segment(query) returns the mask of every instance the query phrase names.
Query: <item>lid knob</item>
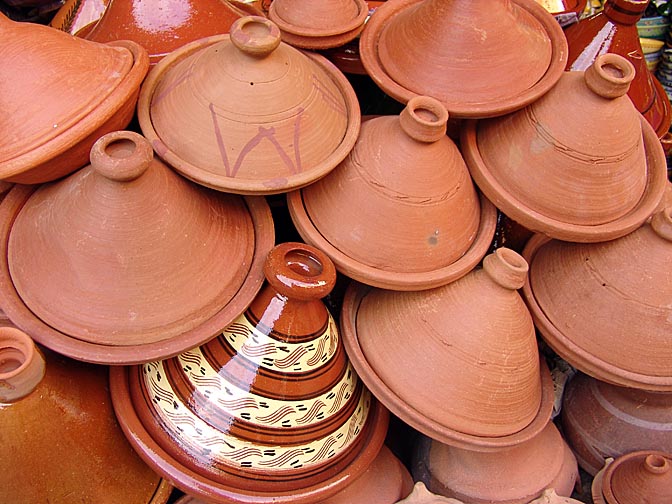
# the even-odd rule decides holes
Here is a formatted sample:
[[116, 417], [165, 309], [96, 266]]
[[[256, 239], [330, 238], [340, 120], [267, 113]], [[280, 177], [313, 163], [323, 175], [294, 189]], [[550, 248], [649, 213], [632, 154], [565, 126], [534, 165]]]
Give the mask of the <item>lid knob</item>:
[[402, 128], [406, 134], [417, 141], [429, 143], [438, 141], [445, 135], [447, 130], [448, 112], [441, 102], [435, 99], [427, 96], [415, 96], [409, 100], [406, 106], [400, 114], [400, 123]]
[[0, 402], [5, 403], [15, 402], [31, 393], [43, 378], [45, 371], [45, 363], [44, 358], [28, 335], [19, 329], [11, 327], [1, 327], [0, 332]]
[[105, 135], [95, 142], [91, 149], [90, 156], [91, 165], [95, 171], [110, 180], [120, 182], [128, 182], [138, 178], [147, 170], [153, 159], [153, 151], [149, 141], [139, 134], [131, 131], [116, 131]]
[[516, 290], [522, 288], [525, 282], [529, 268], [528, 264], [524, 258], [516, 252], [507, 248], [499, 248], [484, 258], [483, 263], [483, 268], [492, 279], [499, 285], [507, 289]]
[[235, 21], [230, 28], [230, 38], [232, 43], [240, 50], [246, 54], [256, 57], [265, 57], [276, 49], [279, 45], [281, 41], [281, 36], [280, 31], [276, 24], [266, 18], [259, 16], [246, 16]]
[[598, 56], [591, 66], [587, 68], [584, 74], [584, 78], [587, 85], [593, 92], [605, 98], [612, 99], [625, 95], [628, 91], [631, 83], [635, 76], [635, 68], [627, 59], [617, 54], [611, 53], [607, 53]]

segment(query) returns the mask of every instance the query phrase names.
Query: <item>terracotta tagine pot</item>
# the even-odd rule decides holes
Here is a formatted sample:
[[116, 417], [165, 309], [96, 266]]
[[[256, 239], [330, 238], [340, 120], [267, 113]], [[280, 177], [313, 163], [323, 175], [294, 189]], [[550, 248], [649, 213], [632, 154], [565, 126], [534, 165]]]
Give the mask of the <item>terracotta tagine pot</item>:
[[635, 77], [628, 91], [628, 95], [637, 109], [652, 127], [659, 138], [664, 139], [666, 144], [671, 144], [668, 133], [672, 119], [672, 109], [666, 93], [661, 84], [647, 67], [637, 28], [637, 23], [644, 13], [651, 0], [606, 0], [601, 11], [566, 28], [565, 32], [569, 50], [567, 70], [586, 70], [598, 56], [608, 53], [618, 54], [628, 59], [635, 69]]
[[669, 334], [672, 329], [672, 307], [669, 302], [672, 295], [672, 221], [672, 207], [655, 214], [650, 222], [622, 238], [603, 243], [583, 244], [546, 240], [537, 235], [528, 242], [524, 254], [530, 265], [529, 279], [522, 290], [541, 336], [559, 355], [573, 366], [598, 379], [618, 385], [653, 391], [672, 392], [672, 351]]
[[586, 72], [566, 72], [555, 87], [536, 102], [522, 110], [503, 117], [479, 121], [469, 121], [462, 130], [461, 144], [464, 156], [475, 182], [490, 200], [508, 216], [527, 228], [561, 240], [580, 242], [604, 241], [622, 236], [636, 229], [652, 214], [662, 197], [667, 181], [665, 155], [651, 127], [636, 110], [626, 93], [634, 74], [633, 66], [617, 54], [601, 55]]
[[243, 2], [231, 0], [109, 0], [109, 4], [99, 21], [85, 32], [77, 33], [87, 39], [99, 42], [109, 42], [115, 40], [133, 40], [142, 45], [149, 52], [150, 64], [152, 67], [168, 54], [188, 43], [206, 37], [227, 33], [235, 20], [247, 15], [260, 15], [261, 11]]
[[660, 393], [618, 386], [597, 380], [581, 373], [571, 379], [565, 389], [561, 414], [563, 432], [582, 469], [594, 476], [603, 467], [605, 459], [618, 457], [633, 451], [646, 450], [660, 450], [672, 453], [672, 393]]
[[552, 488], [561, 495], [570, 496], [579, 477], [576, 459], [553, 423], [549, 422], [539, 434], [529, 440], [509, 448], [493, 452], [479, 452], [454, 447], [426, 438], [421, 439], [416, 449], [414, 467], [414, 479], [423, 481], [432, 492], [473, 504], [527, 504], [533, 499], [540, 497], [545, 489]]
[[0, 13], [0, 37], [3, 41], [3, 64], [0, 70], [0, 103], [4, 112], [0, 124], [0, 129], [3, 133], [0, 143], [0, 180], [25, 184], [34, 184], [54, 180], [69, 174], [85, 165], [92, 145], [102, 134], [127, 127], [133, 116], [140, 86], [148, 70], [147, 52], [135, 42], [123, 41], [102, 44], [80, 40], [53, 28], [33, 23], [13, 22]]
[[[246, 198], [209, 191], [179, 176], [154, 157], [150, 144], [138, 133], [119, 131], [104, 136], [91, 148], [91, 164], [61, 181], [36, 187], [16, 185], [0, 204], [0, 304], [11, 320], [41, 343], [58, 352], [80, 360], [106, 364], [138, 363], [175, 355], [211, 339], [246, 309], [262, 285], [264, 259], [274, 242], [273, 222], [268, 205], [263, 198]], [[40, 254], [26, 254], [40, 249]]]
[[595, 477], [592, 484], [592, 496], [594, 504], [633, 504], [637, 503], [658, 504], [668, 504], [672, 495], [672, 454], [659, 451], [638, 451], [626, 454], [614, 460], [610, 458], [606, 461], [605, 466]]
[[538, 434], [550, 419], [553, 400], [553, 388], [548, 368], [540, 360], [531, 316], [517, 291], [524, 284], [528, 265], [521, 256], [509, 249], [501, 248], [484, 258], [484, 266], [447, 285], [431, 290], [403, 292], [370, 288], [353, 282], [346, 291], [341, 316], [341, 324], [347, 351], [357, 371], [372, 392], [402, 421], [433, 439], [467, 449], [486, 451], [516, 445]]
[[389, 417], [357, 376], [344, 351], [335, 322], [320, 299], [328, 294], [336, 281], [336, 270], [326, 255], [308, 245], [288, 242], [276, 246], [268, 255], [265, 265], [266, 285], [246, 311], [211, 342], [167, 360], [132, 367], [112, 369], [112, 397], [118, 419], [132, 444], [150, 466], [188, 494], [216, 502], [314, 503], [327, 499], [354, 481], [373, 461], [384, 443]]
[[367, 24], [360, 38], [361, 59], [369, 75], [390, 96], [403, 103], [416, 95], [432, 96], [442, 102], [453, 118], [476, 118], [496, 116], [519, 109], [536, 100], [553, 86], [563, 73], [567, 54], [566, 40], [560, 26], [549, 12], [533, 0], [389, 0], [378, 8]]
[[309, 49], [326, 49], [340, 46], [356, 38], [362, 31], [369, 12], [366, 0], [275, 0], [270, 4], [268, 16], [281, 30], [282, 40], [293, 46]]
[[108, 387], [107, 368], [74, 361], [45, 349], [38, 349], [28, 335], [14, 327], [0, 327], [0, 432], [0, 482], [3, 502], [15, 504], [93, 502], [104, 504], [116, 504], [123, 502], [142, 504], [166, 504], [173, 488], [147, 467], [128, 444], [113, 414]]
[[493, 236], [496, 223], [496, 209], [483, 197], [480, 202], [467, 168], [457, 146], [446, 134], [447, 112], [441, 103], [431, 97], [413, 97], [400, 115], [379, 116], [364, 122], [354, 148], [343, 162], [325, 177], [302, 189], [288, 194], [288, 204], [292, 219], [303, 239], [326, 252], [342, 273], [367, 285], [396, 290], [420, 290], [444, 285], [466, 274], [478, 264], [486, 253]]
[[247, 194], [268, 194], [285, 192], [311, 183], [325, 175], [347, 156], [356, 141], [361, 121], [357, 98], [346, 77], [322, 56], [305, 53], [281, 41], [279, 28], [266, 18], [247, 16], [233, 23], [230, 34], [205, 38], [178, 49], [162, 60], [149, 75], [142, 88], [138, 108], [140, 126], [158, 154], [183, 175], [202, 185], [228, 192]]

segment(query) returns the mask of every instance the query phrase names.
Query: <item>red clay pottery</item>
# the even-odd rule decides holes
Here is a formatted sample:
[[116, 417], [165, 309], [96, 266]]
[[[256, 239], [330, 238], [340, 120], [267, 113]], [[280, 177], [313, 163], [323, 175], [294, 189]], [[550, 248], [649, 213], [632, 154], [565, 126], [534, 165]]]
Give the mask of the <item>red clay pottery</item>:
[[346, 77], [322, 56], [305, 53], [281, 41], [278, 27], [266, 18], [250, 16], [235, 21], [230, 34], [205, 38], [182, 47], [163, 59], [150, 73], [142, 88], [138, 108], [140, 126], [158, 154], [182, 174], [200, 184], [222, 191], [246, 194], [268, 194], [285, 192], [311, 183], [330, 172], [351, 151], [359, 132], [361, 119], [357, 98]]
[[666, 138], [672, 119], [672, 109], [664, 88], [647, 67], [639, 38], [637, 22], [641, 18], [651, 0], [605, 0], [603, 11], [583, 19], [565, 30], [569, 51], [566, 69], [583, 71], [587, 69], [599, 55], [609, 53], [618, 54], [628, 59], [635, 67], [635, 77], [628, 91], [628, 95], [639, 112], [644, 116], [659, 138]]
[[103, 134], [126, 127], [133, 116], [140, 86], [148, 70], [147, 52], [135, 42], [123, 41], [102, 44], [81, 40], [51, 27], [30, 23], [13, 22], [0, 13], [0, 38], [3, 42], [2, 67], [0, 71], [0, 108], [4, 111], [0, 120], [0, 180], [25, 184], [34, 184], [54, 180], [69, 174], [85, 165], [92, 145]]
[[639, 451], [626, 454], [614, 460], [609, 458], [604, 467], [594, 478], [592, 486], [592, 496], [594, 504], [669, 504], [672, 494], [672, 454], [659, 451]]
[[405, 104], [414, 95], [432, 96], [442, 102], [453, 118], [477, 118], [497, 116], [523, 107], [539, 98], [555, 84], [564, 71], [567, 53], [566, 41], [561, 28], [551, 14], [533, 0], [389, 0], [378, 8], [367, 24], [360, 38], [360, 55], [367, 72], [388, 95]]
[[453, 447], [424, 437], [418, 445], [416, 455], [419, 474], [413, 476], [424, 481], [431, 492], [458, 499], [471, 504], [525, 504], [540, 496], [545, 489], [552, 488], [561, 495], [570, 496], [579, 477], [576, 459], [553, 423], [549, 422], [537, 436], [516, 446], [493, 452], [479, 452]]
[[536, 499], [532, 500], [529, 504], [581, 504], [582, 501], [577, 500], [570, 497], [561, 496], [557, 494], [555, 490], [551, 488], [543, 491], [541, 496]]
[[186, 44], [205, 37], [227, 33], [233, 22], [241, 17], [254, 14], [258, 15], [262, 13], [246, 3], [228, 0], [135, 0], [109, 0], [109, 4], [99, 21], [86, 32], [77, 34], [95, 42], [109, 42], [115, 40], [132, 40], [140, 44], [148, 51], [151, 67], [157, 64], [163, 57]]
[[419, 481], [415, 483], [412, 493], [404, 499], [398, 502], [398, 504], [465, 504], [461, 501], [455, 499], [435, 494], [429, 491], [426, 487], [423, 482]]
[[107, 364], [137, 363], [172, 356], [210, 340], [240, 314], [254, 298], [263, 281], [263, 262], [274, 241], [273, 221], [264, 198], [245, 198], [207, 190], [184, 179], [156, 159], [148, 142], [136, 133], [119, 131], [104, 136], [91, 148], [91, 165], [58, 182], [37, 187], [16, 185], [0, 205], [1, 231], [0, 303], [11, 320], [41, 343], [61, 353], [81, 360]]
[[155, 470], [187, 493], [215, 502], [312, 503], [327, 499], [352, 482], [371, 464], [382, 447], [390, 416], [363, 385], [346, 356], [335, 322], [321, 300], [334, 286], [337, 272], [327, 256], [307, 244], [281, 243], [269, 253], [265, 265], [266, 284], [249, 308], [214, 340], [171, 359], [127, 368], [117, 367], [112, 370], [112, 398], [117, 416], [132, 444]]
[[326, 49], [340, 46], [356, 38], [364, 28], [364, 24], [368, 16], [369, 10], [366, 0], [275, 0], [270, 4], [268, 16], [281, 30], [282, 40], [293, 46], [309, 49]]
[[541, 365], [531, 316], [517, 291], [524, 283], [528, 265], [521, 256], [509, 249], [501, 248], [485, 258], [483, 267], [445, 286], [423, 291], [403, 292], [368, 288], [353, 282], [346, 291], [341, 316], [342, 330], [347, 351], [360, 376], [376, 396], [402, 421], [433, 439], [469, 449], [486, 451], [516, 445], [538, 434], [550, 419], [553, 400], [553, 388], [548, 367]]
[[672, 327], [672, 269], [672, 207], [653, 215], [653, 219], [635, 231], [617, 240], [593, 244], [568, 243], [535, 236], [528, 242], [524, 254], [530, 265], [530, 274], [523, 291], [541, 336], [559, 355], [576, 368], [598, 379], [618, 385], [654, 391], [672, 391], [672, 347], [669, 340]]
[[446, 134], [447, 112], [440, 102], [431, 97], [413, 97], [400, 115], [379, 116], [364, 122], [354, 148], [343, 162], [325, 177], [302, 189], [288, 194], [288, 206], [295, 225], [303, 239], [326, 252], [334, 262], [339, 271], [367, 285], [395, 290], [421, 290], [443, 285], [465, 275], [477, 265], [486, 253], [493, 237], [496, 223], [496, 209], [486, 199], [479, 199], [464, 161], [456, 145]]
[[14, 504], [50, 503], [55, 504], [89, 503], [106, 504], [132, 503], [137, 504], [166, 504], [173, 488], [144, 464], [127, 442], [114, 416], [108, 390], [108, 372], [106, 368], [74, 361], [46, 349], [39, 350], [25, 333], [14, 327], [0, 327], [0, 449], [3, 455], [0, 459], [0, 481], [3, 502]]
[[570, 380], [565, 389], [561, 414], [563, 432], [581, 467], [593, 477], [603, 466], [606, 458], [616, 458], [632, 451], [645, 450], [660, 450], [672, 453], [672, 394], [653, 392], [617, 386], [600, 381], [583, 374], [578, 374]]
[[60, 30], [68, 33], [74, 35], [83, 30], [89, 31], [102, 16], [110, 0], [66, 0], [50, 21], [49, 25]]
[[469, 121], [462, 130], [461, 144], [464, 156], [475, 182], [490, 200], [508, 216], [527, 228], [561, 240], [580, 242], [604, 241], [625, 235], [640, 226], [653, 212], [661, 199], [667, 182], [665, 155], [651, 127], [636, 110], [625, 93], [634, 75], [633, 66], [616, 54], [601, 55], [586, 72], [566, 72], [554, 88], [534, 103], [522, 110], [503, 117], [479, 121]]

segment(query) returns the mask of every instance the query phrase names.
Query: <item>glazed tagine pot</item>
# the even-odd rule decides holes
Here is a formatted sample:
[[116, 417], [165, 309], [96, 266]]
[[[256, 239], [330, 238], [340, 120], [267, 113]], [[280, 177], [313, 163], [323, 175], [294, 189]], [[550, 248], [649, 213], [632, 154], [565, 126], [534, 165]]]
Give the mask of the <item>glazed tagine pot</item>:
[[3, 111], [0, 128], [3, 133], [0, 143], [0, 180], [25, 184], [35, 184], [54, 180], [69, 174], [85, 165], [92, 145], [103, 134], [126, 127], [133, 117], [140, 86], [148, 70], [148, 54], [139, 44], [129, 41], [118, 41], [102, 44], [81, 40], [53, 28], [33, 23], [12, 21], [0, 13], [0, 37], [3, 41], [3, 63], [0, 72], [0, 104]]
[[67, 0], [62, 5], [48, 24], [55, 28], [68, 33], [75, 36], [80, 30], [90, 30], [102, 16], [110, 0]]
[[561, 414], [562, 427], [565, 438], [572, 449], [581, 468], [593, 476], [603, 467], [606, 458], [617, 458], [630, 452], [640, 450], [660, 450], [672, 453], [672, 394], [656, 392], [617, 386], [595, 379], [581, 373], [573, 377], [566, 386], [564, 393]]
[[496, 225], [496, 209], [488, 200], [479, 197], [457, 146], [446, 134], [448, 115], [442, 104], [432, 97], [413, 97], [400, 115], [378, 116], [363, 122], [357, 143], [346, 159], [325, 177], [306, 187], [288, 194], [288, 205], [293, 222], [303, 239], [326, 252], [342, 273], [367, 285], [396, 290], [422, 290], [446, 284], [468, 273], [479, 263], [488, 250]]
[[248, 16], [240, 19], [232, 25], [230, 34], [208, 37], [186, 45], [167, 56], [150, 73], [141, 90], [138, 107], [138, 118], [143, 132], [151, 142], [157, 154], [183, 175], [200, 184], [222, 191], [245, 194], [274, 194], [305, 186], [330, 172], [352, 149], [360, 129], [359, 103], [352, 87], [343, 74], [322, 56], [303, 52], [281, 41], [278, 26], [263, 17]]
[[[274, 241], [273, 221], [267, 202], [262, 198], [248, 198], [211, 191], [185, 180], [153, 156], [149, 142], [137, 133], [120, 131], [103, 136], [91, 148], [91, 164], [62, 180], [40, 186], [15, 186], [0, 204], [0, 304], [11, 320], [45, 346], [76, 359], [105, 364], [132, 364], [175, 355], [213, 338], [242, 312], [254, 298], [263, 283], [263, 262]], [[41, 250], [40, 254], [26, 254], [27, 250]]]
[[362, 384], [346, 355], [334, 320], [320, 299], [329, 293], [336, 280], [335, 268], [326, 255], [308, 245], [290, 242], [277, 245], [268, 255], [265, 265], [266, 285], [245, 312], [212, 341], [170, 359], [131, 367], [116, 367], [111, 369], [111, 390], [116, 414], [129, 440], [149, 465], [186, 493], [213, 502], [313, 503], [328, 499], [354, 481], [374, 461], [384, 441], [390, 416]]
[[26, 333], [14, 327], [0, 327], [0, 449], [4, 455], [0, 459], [0, 482], [3, 502], [15, 504], [93, 502], [103, 504], [116, 504], [123, 502], [142, 504], [166, 504], [173, 488], [145, 465], [126, 440], [114, 416], [108, 388], [108, 373], [106, 368], [74, 361], [46, 349], [39, 349]]
[[554, 86], [564, 71], [567, 53], [566, 41], [561, 28], [552, 15], [534, 0], [388, 0], [374, 12], [360, 37], [360, 56], [366, 71], [384, 92], [404, 104], [415, 95], [431, 96], [441, 101], [453, 118], [477, 118], [497, 116], [519, 109], [536, 100]]
[[661, 199], [667, 182], [665, 155], [655, 133], [634, 107], [626, 93], [635, 71], [627, 60], [616, 54], [601, 55], [585, 72], [566, 72], [551, 91], [524, 109], [502, 117], [469, 122], [462, 127], [461, 144], [463, 154], [476, 184], [495, 205], [509, 217], [529, 229], [562, 240], [577, 242], [599, 242], [621, 237], [639, 227], [653, 212]]
[[413, 474], [415, 479], [424, 482], [429, 490], [437, 494], [458, 499], [471, 504], [527, 504], [532, 500], [541, 496], [545, 489], [552, 488], [561, 496], [570, 496], [579, 477], [576, 459], [553, 422], [549, 422], [542, 431], [531, 439], [512, 447], [492, 452], [478, 452], [455, 447], [424, 437], [418, 443], [416, 447]]
[[348, 354], [360, 376], [376, 396], [394, 414], [411, 427], [438, 441], [472, 450], [489, 451], [516, 445], [539, 434], [550, 418], [553, 400], [553, 386], [545, 361], [540, 360], [531, 316], [517, 290], [524, 284], [528, 265], [521, 256], [509, 249], [501, 248], [484, 258], [483, 266], [447, 285], [430, 290], [401, 292], [371, 288], [354, 282], [346, 290], [341, 316], [341, 327]]
[[592, 496], [594, 504], [668, 504], [672, 493], [672, 454], [659, 451], [643, 451], [630, 452], [615, 459], [608, 458], [604, 467], [595, 477], [592, 484]]
[[522, 290], [541, 336], [559, 355], [573, 366], [597, 379], [617, 385], [659, 392], [672, 392], [672, 350], [669, 337], [672, 326], [672, 308], [669, 302], [672, 292], [672, 208], [668, 207], [654, 215], [650, 222], [622, 238], [603, 243], [583, 244], [549, 240], [537, 235], [528, 242], [524, 254], [530, 265], [529, 279]]

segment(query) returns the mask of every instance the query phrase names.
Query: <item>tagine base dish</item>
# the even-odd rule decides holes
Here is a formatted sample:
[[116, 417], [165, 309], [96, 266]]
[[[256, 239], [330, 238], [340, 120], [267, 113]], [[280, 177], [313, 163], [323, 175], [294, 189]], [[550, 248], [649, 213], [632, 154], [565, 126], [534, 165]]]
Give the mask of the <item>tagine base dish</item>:
[[310, 37], [282, 31], [282, 40], [291, 45], [298, 48], [313, 50], [320, 50], [336, 48], [348, 43], [360, 35], [365, 25], [361, 25], [360, 27], [342, 34], [335, 35]]

